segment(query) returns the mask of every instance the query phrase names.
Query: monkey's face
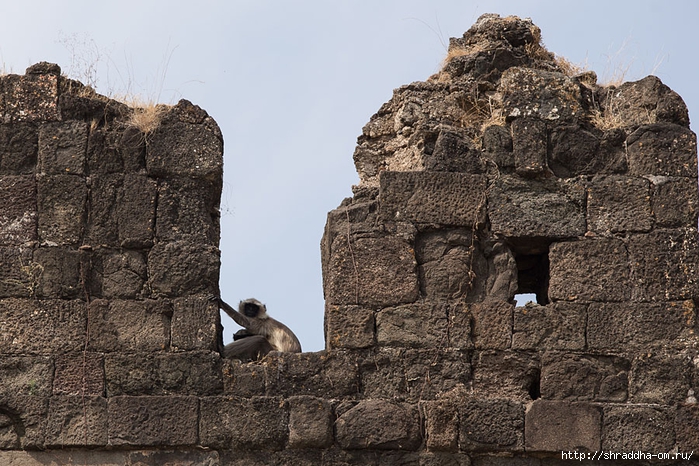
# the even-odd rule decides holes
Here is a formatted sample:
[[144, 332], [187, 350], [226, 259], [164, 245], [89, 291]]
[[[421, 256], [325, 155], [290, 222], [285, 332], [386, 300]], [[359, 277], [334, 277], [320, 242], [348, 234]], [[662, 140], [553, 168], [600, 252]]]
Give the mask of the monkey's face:
[[239, 311], [244, 315], [249, 318], [266, 318], [266, 307], [260, 302], [254, 299], [247, 299], [249, 300], [242, 301], [239, 306]]

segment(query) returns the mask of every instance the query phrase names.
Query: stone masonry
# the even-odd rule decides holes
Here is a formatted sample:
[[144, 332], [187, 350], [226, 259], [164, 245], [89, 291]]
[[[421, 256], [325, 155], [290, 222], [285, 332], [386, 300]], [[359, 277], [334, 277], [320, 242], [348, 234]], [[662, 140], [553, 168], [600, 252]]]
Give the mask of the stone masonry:
[[[460, 38], [452, 39], [443, 69], [429, 79], [398, 88], [363, 129], [353, 157], [361, 180], [351, 197], [329, 214], [321, 246], [324, 279], [326, 350], [317, 353], [273, 354], [254, 364], [222, 360], [219, 313], [206, 297], [218, 292], [218, 208], [222, 179], [222, 136], [215, 122], [202, 109], [184, 100], [171, 107], [134, 109], [98, 95], [61, 75], [57, 66], [44, 63], [30, 67], [24, 76], [0, 76], [0, 452], [2, 465], [281, 465], [550, 466], [571, 464], [561, 453], [587, 455], [606, 464], [689, 464], [676, 454], [699, 453], [699, 352], [696, 311], [699, 295], [697, 229], [697, 145], [683, 100], [654, 76], [616, 86], [598, 84], [594, 72], [578, 70], [542, 47], [540, 30], [528, 19], [484, 15]], [[516, 308], [514, 296], [533, 293], [537, 302]], [[138, 117], [156, 118], [148, 127]], [[636, 452], [633, 462], [620, 455]]]

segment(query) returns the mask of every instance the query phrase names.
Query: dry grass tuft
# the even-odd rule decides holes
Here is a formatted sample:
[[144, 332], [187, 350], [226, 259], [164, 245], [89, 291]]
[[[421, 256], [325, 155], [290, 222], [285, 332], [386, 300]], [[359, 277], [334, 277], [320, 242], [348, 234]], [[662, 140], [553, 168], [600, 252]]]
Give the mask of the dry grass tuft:
[[554, 60], [557, 66], [558, 66], [562, 73], [569, 77], [579, 75], [588, 71], [585, 65], [580, 65], [573, 63], [566, 58], [562, 56], [554, 54], [555, 57]]
[[131, 107], [131, 114], [129, 115], [128, 124], [138, 129], [145, 137], [157, 129], [164, 116], [172, 106], [157, 103], [153, 100], [144, 100], [135, 96], [116, 97], [115, 99]]
[[129, 99], [123, 102], [132, 107], [132, 112], [129, 119], [128, 124], [139, 129], [143, 134], [147, 136], [158, 128], [163, 116], [171, 106], [155, 103], [154, 101], [142, 102], [133, 99]]
[[499, 125], [504, 126], [506, 122], [505, 114], [504, 113], [500, 93], [496, 93], [487, 96], [487, 103], [484, 98], [476, 100], [474, 99], [468, 99], [464, 106], [464, 114], [461, 120], [461, 127], [475, 127], [482, 133], [488, 126], [495, 125]]
[[620, 105], [620, 91], [614, 86], [609, 86], [606, 90], [606, 96], [604, 100], [604, 109], [599, 105], [595, 106], [591, 113], [590, 122], [596, 127], [604, 131], [623, 127], [628, 123], [623, 117]]
[[637, 125], [653, 124], [657, 122], [656, 116], [646, 108], [645, 113], [631, 111], [630, 114], [626, 107], [628, 103], [622, 96], [622, 90], [613, 86], [606, 88], [606, 96], [604, 100], [604, 107], [598, 106], [591, 112], [590, 122], [596, 127], [605, 131], [613, 129]]
[[628, 73], [632, 63], [627, 63], [625, 64], [618, 64], [610, 74], [606, 77], [605, 77], [601, 83], [602, 86], [611, 86], [618, 87], [626, 81], [626, 77]]
[[544, 61], [551, 60], [552, 54], [547, 49], [541, 42], [533, 42], [525, 45], [525, 53], [531, 58], [535, 60]]

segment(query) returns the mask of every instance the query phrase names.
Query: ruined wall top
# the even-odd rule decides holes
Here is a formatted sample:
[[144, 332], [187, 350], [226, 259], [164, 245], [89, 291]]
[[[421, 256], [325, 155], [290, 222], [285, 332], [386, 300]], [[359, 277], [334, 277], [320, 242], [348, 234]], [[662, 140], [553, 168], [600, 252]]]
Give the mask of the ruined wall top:
[[[425, 81], [397, 88], [392, 99], [381, 107], [364, 128], [354, 155], [362, 186], [377, 186], [381, 171], [412, 171], [419, 170], [482, 173], [496, 165], [502, 173], [515, 173], [526, 176], [569, 178], [581, 175], [620, 173], [636, 169], [614, 155], [623, 149], [624, 140], [642, 126], [655, 124], [653, 132], [662, 131], [662, 122], [689, 128], [688, 111], [681, 98], [653, 75], [637, 82], [606, 86], [598, 84], [594, 71], [584, 71], [546, 50], [542, 44], [540, 30], [531, 20], [487, 14], [482, 16], [461, 38], [451, 38], [443, 69]], [[510, 140], [503, 131], [528, 119], [544, 122], [552, 133], [552, 152], [545, 165], [539, 161], [514, 160], [510, 155]], [[444, 155], [445, 144], [458, 149], [463, 156]], [[682, 174], [692, 176], [691, 165]], [[677, 174], [677, 169], [668, 171], [668, 175]], [[571, 151], [556, 143], [571, 146]]]

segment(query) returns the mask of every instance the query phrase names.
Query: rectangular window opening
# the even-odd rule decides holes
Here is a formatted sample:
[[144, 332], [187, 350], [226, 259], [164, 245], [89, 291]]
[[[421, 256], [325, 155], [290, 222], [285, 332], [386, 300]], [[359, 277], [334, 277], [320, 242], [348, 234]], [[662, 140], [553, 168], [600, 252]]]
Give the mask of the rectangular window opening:
[[532, 293], [523, 293], [514, 295], [515, 307], [522, 307], [531, 302], [536, 303], [537, 301], [536, 295]]
[[518, 306], [523, 305], [530, 301], [534, 301], [538, 304], [545, 305], [549, 303], [548, 296], [549, 272], [548, 247], [547, 245], [544, 251], [536, 251], [536, 254], [518, 254], [515, 250], [515, 259], [518, 271], [518, 288], [515, 297]]

